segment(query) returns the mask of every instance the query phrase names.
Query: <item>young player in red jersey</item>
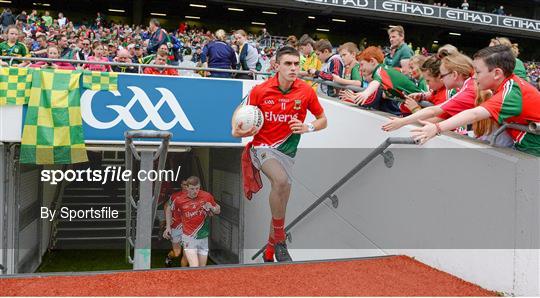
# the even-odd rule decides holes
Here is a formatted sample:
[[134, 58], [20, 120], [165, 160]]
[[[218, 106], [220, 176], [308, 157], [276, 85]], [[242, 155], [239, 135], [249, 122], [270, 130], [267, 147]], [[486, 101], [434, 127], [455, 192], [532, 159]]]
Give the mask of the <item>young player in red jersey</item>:
[[174, 259], [182, 255], [180, 263], [181, 267], [187, 267], [188, 263], [185, 252], [183, 255], [182, 252], [182, 221], [181, 212], [178, 200], [181, 196], [179, 195], [187, 192], [187, 180], [181, 180], [181, 191], [172, 194], [168, 201], [165, 203], [164, 207], [166, 222], [166, 227], [163, 236], [166, 239], [170, 239], [172, 244], [172, 250], [168, 254], [165, 261], [166, 267], [171, 267]]
[[[411, 131], [414, 139], [422, 143], [426, 142], [440, 132], [451, 130], [460, 126], [473, 123], [490, 117], [500, 124], [505, 122], [526, 125], [532, 122], [540, 123], [540, 92], [526, 81], [513, 74], [515, 66], [515, 57], [509, 47], [500, 45], [482, 49], [474, 55], [474, 66], [477, 80], [480, 90], [489, 90], [493, 91], [493, 96], [475, 108], [464, 111], [438, 124], [427, 123], [422, 127], [416, 128]], [[514, 141], [516, 149], [535, 155], [540, 157], [540, 135], [532, 134], [509, 128], [507, 131]]]
[[198, 177], [192, 176], [187, 179], [187, 187], [186, 192], [180, 193], [177, 198], [174, 198], [180, 210], [182, 221], [182, 240], [184, 247], [184, 252], [187, 258], [190, 267], [206, 266], [209, 249], [208, 248], [208, 239], [210, 231], [210, 217], [220, 213], [220, 207], [215, 201], [211, 194], [200, 189], [200, 181]]
[[[298, 78], [300, 56], [297, 50], [291, 47], [283, 47], [276, 53], [277, 75], [252, 89], [247, 104], [259, 107], [264, 114], [264, 124], [258, 132], [253, 128], [249, 130], [242, 129], [242, 123], [234, 124], [234, 115], [232, 135], [236, 137], [247, 137], [254, 136], [252, 143], [247, 145], [242, 160], [243, 164], [244, 184], [246, 183], [247, 171], [246, 163], [252, 162], [256, 172], [260, 170], [267, 176], [271, 183], [271, 190], [269, 199], [272, 218], [268, 243], [263, 257], [264, 261], [274, 261], [274, 255], [277, 261], [292, 261], [285, 242], [285, 212], [290, 193], [292, 180], [291, 171], [301, 134], [322, 130], [327, 127], [327, 119], [314, 91], [308, 84]], [[308, 124], [303, 123], [308, 110], [315, 116], [316, 120]], [[251, 191], [245, 191], [247, 199], [251, 199]]]

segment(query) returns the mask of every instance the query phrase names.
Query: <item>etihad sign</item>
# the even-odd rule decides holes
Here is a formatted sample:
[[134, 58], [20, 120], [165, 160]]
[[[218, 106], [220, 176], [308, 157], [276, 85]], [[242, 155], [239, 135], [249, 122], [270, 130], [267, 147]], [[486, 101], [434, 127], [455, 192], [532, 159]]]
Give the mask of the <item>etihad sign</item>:
[[536, 20], [504, 16], [488, 13], [432, 5], [393, 0], [295, 0], [298, 2], [302, 2], [306, 3], [358, 9], [410, 15], [453, 21], [484, 25], [536, 32], [540, 34], [540, 21]]

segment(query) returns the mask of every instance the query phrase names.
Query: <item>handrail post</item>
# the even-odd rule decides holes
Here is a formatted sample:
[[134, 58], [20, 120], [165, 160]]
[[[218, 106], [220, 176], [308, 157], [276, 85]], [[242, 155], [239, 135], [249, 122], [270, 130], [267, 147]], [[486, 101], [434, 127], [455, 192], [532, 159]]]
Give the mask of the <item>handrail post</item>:
[[[405, 138], [401, 137], [391, 137], [388, 138], [370, 153], [359, 163], [322, 195], [305, 210], [286, 226], [285, 233], [292, 229], [293, 227], [327, 199], [331, 198], [332, 195], [355, 175], [378, 156], [382, 154], [391, 144], [407, 144], [412, 145], [418, 143], [413, 138], [409, 137]], [[263, 252], [265, 247], [263, 246], [257, 253], [253, 255], [251, 259], [253, 260], [259, 256]]]

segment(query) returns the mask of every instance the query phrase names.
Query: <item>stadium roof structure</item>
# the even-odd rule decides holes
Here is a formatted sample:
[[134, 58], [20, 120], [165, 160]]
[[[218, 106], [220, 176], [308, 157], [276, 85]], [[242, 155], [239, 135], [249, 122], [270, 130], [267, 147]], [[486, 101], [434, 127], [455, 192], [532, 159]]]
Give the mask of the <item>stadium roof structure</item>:
[[[256, 6], [295, 9], [303, 11], [312, 11], [322, 15], [355, 16], [364, 18], [433, 26], [475, 32], [503, 34], [518, 37], [540, 39], [540, 20], [535, 20], [475, 11], [410, 2], [391, 0], [276, 0], [272, 1], [252, 0], [235, 1], [229, 0], [213, 0], [214, 3], [239, 3]], [[540, 1], [534, 0], [529, 5], [536, 7]]]

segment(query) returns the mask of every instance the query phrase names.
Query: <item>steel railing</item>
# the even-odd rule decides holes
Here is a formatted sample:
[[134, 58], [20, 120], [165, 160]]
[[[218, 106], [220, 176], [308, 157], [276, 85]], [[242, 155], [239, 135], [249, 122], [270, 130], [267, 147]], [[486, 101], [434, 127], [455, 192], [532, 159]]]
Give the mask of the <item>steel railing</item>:
[[[391, 144], [408, 144], [413, 145], [418, 143], [412, 138], [400, 138], [392, 137], [388, 138], [370, 153], [359, 163], [321, 196], [290, 223], [285, 227], [285, 233], [287, 233], [297, 224], [308, 215], [316, 208], [324, 202], [325, 200], [330, 199], [334, 207], [337, 208], [338, 201], [335, 192], [346, 183], [361, 170], [378, 156], [382, 154], [388, 167], [393, 161], [393, 154], [390, 152], [384, 152]], [[265, 247], [264, 245], [259, 251], [253, 255], [251, 259], [253, 260], [259, 256], [264, 251]]]
[[142, 69], [147, 68], [168, 68], [182, 70], [187, 70], [196, 72], [200, 71], [215, 72], [234, 73], [239, 74], [247, 74], [264, 75], [262, 76], [270, 75], [270, 73], [263, 72], [257, 71], [251, 71], [228, 69], [210, 68], [198, 67], [194, 67], [175, 65], [160, 65], [150, 64], [130, 63], [112, 62], [94, 61], [90, 61], [70, 59], [55, 59], [47, 58], [25, 57], [0, 56], [0, 60], [8, 60], [10, 65], [12, 64], [14, 60], [21, 61], [40, 62], [38, 61], [47, 62], [66, 62], [72, 64], [88, 64], [107, 65], [112, 66], [133, 67], [137, 68], [139, 73], [142, 73]]
[[491, 146], [495, 146], [497, 140], [500, 135], [507, 129], [514, 129], [525, 132], [537, 135], [540, 135], [540, 123], [536, 122], [531, 122], [528, 126], [514, 123], [505, 123], [497, 129], [491, 138], [490, 143]]

